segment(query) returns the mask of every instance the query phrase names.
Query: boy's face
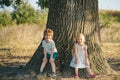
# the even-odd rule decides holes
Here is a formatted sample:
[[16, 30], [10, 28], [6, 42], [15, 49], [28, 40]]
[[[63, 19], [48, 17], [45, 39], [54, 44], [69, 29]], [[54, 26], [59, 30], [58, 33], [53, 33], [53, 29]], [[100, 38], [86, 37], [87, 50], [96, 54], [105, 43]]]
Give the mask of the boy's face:
[[47, 34], [45, 35], [45, 39], [47, 42], [51, 41], [52, 37], [51, 35]]

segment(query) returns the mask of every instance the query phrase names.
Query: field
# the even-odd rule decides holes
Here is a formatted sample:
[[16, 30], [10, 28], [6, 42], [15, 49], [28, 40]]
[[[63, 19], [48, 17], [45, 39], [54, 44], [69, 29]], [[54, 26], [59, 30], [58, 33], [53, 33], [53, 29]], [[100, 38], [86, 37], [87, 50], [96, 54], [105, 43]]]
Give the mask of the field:
[[[37, 25], [29, 25], [25, 24], [23, 25], [16, 26], [10, 27], [5, 27], [0, 29], [0, 80], [2, 79], [5, 80], [38, 80], [35, 73], [31, 73], [31, 75], [15, 75], [15, 72], [20, 70], [21, 68], [25, 66], [25, 65], [30, 59], [39, 45], [42, 39], [42, 33], [44, 29], [44, 27], [40, 27]], [[102, 29], [102, 32], [101, 36], [102, 41], [100, 44], [103, 51], [103, 54], [105, 58], [106, 58], [112, 69], [116, 71], [116, 74], [102, 75], [96, 75], [98, 76], [94, 79], [88, 79], [91, 80], [120, 80], [120, 46], [120, 42], [115, 40], [119, 38], [119, 36], [117, 35], [116, 37], [112, 38], [111, 37], [111, 36], [115, 36], [117, 34], [119, 34], [119, 30], [118, 32], [114, 32], [115, 34], [110, 35], [109, 34], [113, 32], [110, 32], [111, 31], [115, 31], [110, 28], [111, 29]], [[77, 80], [72, 77], [64, 76], [60, 76], [55, 80]], [[55, 79], [48, 78], [42, 79], [44, 80], [53, 80]], [[89, 80], [87, 79], [79, 78], [81, 79], [79, 80]], [[107, 39], [108, 34], [109, 35], [109, 37]], [[113, 39], [113, 41], [111, 41], [109, 40]], [[107, 35], [105, 35], [106, 33]]]

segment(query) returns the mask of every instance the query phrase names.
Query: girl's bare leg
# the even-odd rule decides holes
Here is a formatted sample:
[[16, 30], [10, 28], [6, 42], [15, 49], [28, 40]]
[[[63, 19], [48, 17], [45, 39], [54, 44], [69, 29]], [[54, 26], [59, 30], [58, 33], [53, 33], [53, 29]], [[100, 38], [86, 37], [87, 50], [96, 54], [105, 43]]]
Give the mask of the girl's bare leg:
[[79, 77], [78, 72], [78, 68], [75, 68], [75, 73], [74, 77], [77, 78]]

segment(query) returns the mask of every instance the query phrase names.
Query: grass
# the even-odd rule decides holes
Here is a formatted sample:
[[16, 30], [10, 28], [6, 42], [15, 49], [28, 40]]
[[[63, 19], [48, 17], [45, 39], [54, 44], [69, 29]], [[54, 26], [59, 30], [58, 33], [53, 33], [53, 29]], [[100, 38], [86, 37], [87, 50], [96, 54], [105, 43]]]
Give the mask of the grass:
[[[42, 35], [44, 28], [43, 26], [42, 28], [37, 25], [29, 25], [25, 24], [23, 25], [16, 26], [10, 27], [6, 27], [0, 28], [0, 69], [1, 67], [0, 73], [0, 78], [3, 74], [4, 75], [3, 79], [8, 80], [18, 80], [16, 79], [23, 80], [38, 80], [34, 72], [29, 75], [23, 75], [19, 74], [15, 76], [9, 76], [5, 74], [10, 74], [11, 70], [12, 72], [13, 70], [11, 67], [11, 66], [15, 68], [15, 66], [18, 67], [24, 66], [30, 59], [41, 42], [43, 36]], [[106, 29], [102, 29], [102, 31], [101, 38], [102, 36], [101, 49], [102, 47], [104, 57], [107, 59], [111, 67], [119, 73], [120, 73], [120, 68], [119, 64], [120, 60], [120, 51], [119, 53], [120, 47], [120, 43], [118, 40], [117, 42], [113, 41], [114, 42], [108, 40], [111, 40], [111, 38], [107, 38], [108, 34], [109, 36], [111, 32], [112, 31], [116, 30], [112, 28], [104, 28]], [[120, 78], [118, 74], [116, 75], [99, 75], [97, 78], [93, 79], [88, 79], [91, 80], [120, 80]], [[56, 79], [56, 80], [75, 80], [77, 80], [72, 77], [68, 78], [69, 77], [61, 77], [61, 76]], [[119, 35], [115, 35], [119, 33], [119, 31], [115, 31], [116, 34], [111, 34], [114, 36], [115, 40]], [[50, 78], [46, 77], [48, 78], [41, 79], [44, 80], [55, 80], [55, 79]], [[4, 68], [2, 68], [3, 65], [3, 67], [10, 66], [5, 69], [8, 69], [9, 71], [4, 70]], [[86, 80], [87, 79], [79, 78], [82, 80]], [[118, 25], [114, 24], [112, 24], [116, 26]], [[118, 28], [120, 27], [115, 27]], [[4, 72], [6, 71], [7, 73]], [[105, 35], [106, 33], [107, 35]], [[1, 71], [2, 70], [4, 71]]]
[[[42, 37], [42, 33], [44, 32], [42, 32], [44, 29], [44, 27], [41, 28], [37, 25], [18, 25], [20, 26], [7, 27], [1, 28], [0, 31], [0, 55], [4, 58], [8, 58], [3, 60], [5, 60], [5, 62], [13, 64], [11, 63], [17, 63], [24, 62], [24, 63], [28, 62], [31, 56], [32, 56], [39, 45], [41, 41]], [[1, 59], [0, 65], [5, 65], [3, 61]]]
[[120, 23], [116, 22], [113, 23], [112, 22], [110, 27], [106, 27], [101, 29], [101, 41], [104, 42], [108, 42], [106, 43], [113, 42], [120, 42], [120, 36], [119, 38], [120, 30]]
[[102, 47], [104, 57], [108, 59], [109, 58], [120, 58], [120, 51], [119, 53], [120, 47], [120, 43], [116, 42], [118, 43], [113, 43], [107, 42], [109, 43], [102, 43], [101, 45], [101, 49]]
[[1, 48], [5, 47], [3, 48], [16, 49], [20, 49], [24, 50], [25, 48], [25, 50], [35, 48], [39, 45], [42, 38], [42, 33], [41, 28], [43, 31], [44, 27], [43, 29], [36, 25], [18, 25], [20, 26], [7, 27], [1, 28], [0, 31], [0, 48]]

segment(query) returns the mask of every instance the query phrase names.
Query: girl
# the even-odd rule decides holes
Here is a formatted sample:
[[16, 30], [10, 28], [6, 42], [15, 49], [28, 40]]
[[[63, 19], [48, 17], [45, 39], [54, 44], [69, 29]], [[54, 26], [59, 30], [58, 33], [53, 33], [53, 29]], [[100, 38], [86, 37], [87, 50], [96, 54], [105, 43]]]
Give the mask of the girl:
[[95, 77], [95, 73], [94, 75], [91, 71], [89, 62], [87, 56], [88, 56], [87, 53], [87, 45], [85, 43], [85, 38], [83, 34], [82, 33], [78, 33], [76, 37], [76, 40], [73, 47], [73, 52], [72, 50], [73, 54], [73, 57], [70, 64], [71, 67], [75, 68], [75, 73], [74, 77], [77, 78], [79, 77], [78, 72], [78, 68], [86, 68], [89, 75], [89, 78], [94, 78]]

